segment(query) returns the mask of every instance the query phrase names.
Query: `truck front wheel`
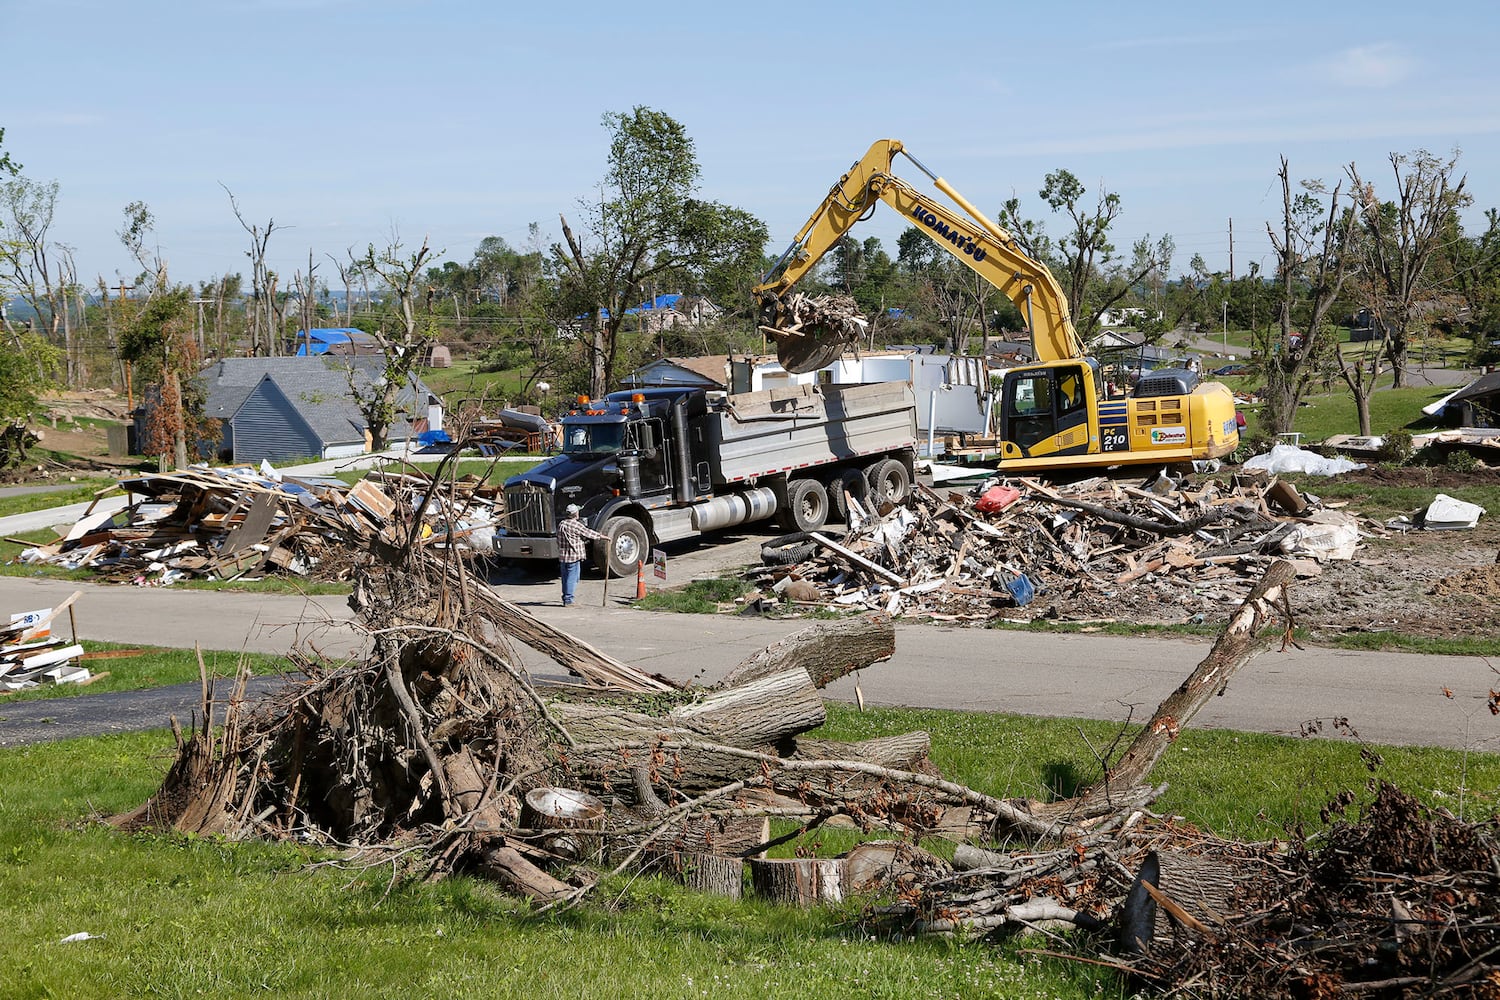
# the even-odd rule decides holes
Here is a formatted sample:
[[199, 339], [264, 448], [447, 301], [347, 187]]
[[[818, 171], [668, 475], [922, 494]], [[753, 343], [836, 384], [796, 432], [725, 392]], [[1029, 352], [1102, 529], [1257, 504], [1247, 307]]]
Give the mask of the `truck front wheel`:
[[638, 563], [644, 560], [649, 549], [649, 537], [645, 528], [640, 522], [629, 516], [612, 517], [605, 523], [602, 532], [607, 538], [602, 544], [602, 559], [595, 559], [600, 569], [607, 568], [608, 573], [615, 578], [632, 576], [637, 573]]
[[780, 513], [780, 523], [786, 530], [809, 532], [818, 530], [827, 522], [830, 506], [828, 492], [820, 482], [812, 479], [796, 479], [787, 485], [787, 505]]

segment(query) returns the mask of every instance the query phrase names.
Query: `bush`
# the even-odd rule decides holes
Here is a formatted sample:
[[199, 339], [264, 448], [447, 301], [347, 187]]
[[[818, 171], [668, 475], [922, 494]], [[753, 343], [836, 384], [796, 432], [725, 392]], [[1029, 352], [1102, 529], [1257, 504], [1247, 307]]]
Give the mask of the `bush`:
[[1384, 441], [1377, 454], [1379, 461], [1397, 466], [1407, 464], [1411, 459], [1414, 453], [1414, 447], [1411, 433], [1403, 429], [1396, 429], [1384, 435]]
[[1444, 461], [1445, 467], [1450, 471], [1462, 473], [1471, 473], [1477, 470], [1479, 466], [1479, 461], [1473, 453], [1461, 448], [1457, 448], [1448, 452]]

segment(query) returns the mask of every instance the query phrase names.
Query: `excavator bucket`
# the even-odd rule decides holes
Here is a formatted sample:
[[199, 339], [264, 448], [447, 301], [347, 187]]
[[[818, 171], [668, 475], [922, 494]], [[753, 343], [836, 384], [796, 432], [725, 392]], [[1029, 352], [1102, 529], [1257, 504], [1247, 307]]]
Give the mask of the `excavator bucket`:
[[853, 298], [845, 295], [825, 296], [808, 296], [794, 292], [784, 296], [764, 295], [760, 303], [760, 329], [774, 339], [779, 362], [788, 372], [803, 373], [814, 371], [833, 363], [851, 347], [859, 347], [869, 324], [860, 314]]

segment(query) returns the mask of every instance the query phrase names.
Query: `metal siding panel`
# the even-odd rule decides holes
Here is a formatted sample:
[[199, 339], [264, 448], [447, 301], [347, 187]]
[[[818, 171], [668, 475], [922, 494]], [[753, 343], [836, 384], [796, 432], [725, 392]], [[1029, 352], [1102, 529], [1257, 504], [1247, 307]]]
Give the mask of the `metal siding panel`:
[[263, 383], [252, 391], [233, 418], [234, 461], [257, 463], [263, 458], [275, 463], [305, 457], [321, 457], [322, 446], [289, 411], [283, 397], [278, 393], [267, 392]]

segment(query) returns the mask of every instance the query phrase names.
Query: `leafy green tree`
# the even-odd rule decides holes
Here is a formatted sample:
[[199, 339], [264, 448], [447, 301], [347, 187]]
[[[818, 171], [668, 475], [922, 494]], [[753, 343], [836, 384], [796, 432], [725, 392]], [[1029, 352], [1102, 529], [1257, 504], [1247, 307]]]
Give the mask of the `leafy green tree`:
[[1486, 225], [1483, 232], [1473, 237], [1465, 236], [1461, 224], [1455, 222], [1450, 236], [1445, 242], [1449, 255], [1448, 267], [1453, 275], [1454, 286], [1462, 296], [1469, 311], [1468, 331], [1474, 339], [1475, 350], [1472, 359], [1474, 364], [1492, 364], [1500, 360], [1500, 349], [1488, 346], [1500, 330], [1500, 211], [1492, 207], [1485, 212]]
[[1067, 231], [1053, 241], [1040, 223], [1022, 217], [1018, 198], [1006, 200], [998, 219], [1025, 253], [1053, 269], [1067, 297], [1070, 314], [1085, 344], [1097, 331], [1102, 314], [1123, 300], [1149, 275], [1168, 266], [1173, 247], [1170, 237], [1163, 237], [1153, 248], [1148, 238], [1135, 244], [1136, 255], [1128, 267], [1121, 263], [1109, 234], [1123, 207], [1119, 194], [1101, 189], [1091, 207], [1085, 204], [1086, 187], [1069, 170], [1061, 169], [1047, 173], [1039, 195], [1053, 213], [1065, 216]]
[[24, 464], [29, 448], [39, 441], [39, 435], [31, 429], [40, 393], [53, 386], [51, 379], [38, 379], [38, 366], [44, 372], [55, 372], [60, 363], [60, 352], [39, 335], [31, 332], [15, 332], [14, 350], [0, 350], [0, 469], [12, 468]]
[[768, 229], [748, 212], [696, 198], [700, 173], [693, 141], [679, 123], [661, 111], [639, 106], [628, 113], [605, 113], [602, 124], [612, 133], [607, 168], [598, 202], [579, 202], [586, 228], [578, 234], [561, 216], [565, 244], [554, 245], [552, 255], [561, 275], [563, 300], [578, 303], [587, 319], [590, 394], [601, 395], [614, 383], [626, 310], [640, 302], [651, 287], [662, 287], [667, 281], [696, 282], [680, 291], [716, 290], [722, 295], [741, 274], [751, 274], [763, 255]]
[[[13, 161], [9, 152], [0, 148], [0, 172], [14, 176], [18, 175], [22, 165]], [[0, 147], [3, 147], [5, 130], [0, 127]]]
[[170, 460], [179, 468], [187, 467], [190, 442], [218, 439], [217, 428], [204, 417], [205, 392], [197, 376], [199, 356], [195, 334], [195, 317], [190, 286], [156, 288], [133, 314], [120, 334], [120, 356], [132, 365], [141, 385], [151, 385], [142, 453], [157, 456], [164, 469]]

